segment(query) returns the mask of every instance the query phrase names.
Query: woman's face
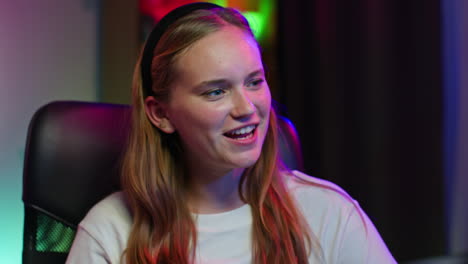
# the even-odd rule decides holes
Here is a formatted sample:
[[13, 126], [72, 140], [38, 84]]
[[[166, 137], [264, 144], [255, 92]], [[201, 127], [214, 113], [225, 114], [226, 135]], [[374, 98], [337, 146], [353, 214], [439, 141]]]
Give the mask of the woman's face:
[[249, 35], [234, 26], [228, 26], [199, 40], [177, 58], [175, 65], [175, 74], [176, 78], [171, 89], [170, 99], [165, 108], [166, 117], [170, 125], [180, 136], [186, 157], [192, 169], [210, 169], [214, 171], [221, 170], [227, 171], [236, 168], [245, 168], [251, 166], [258, 160], [267, 131], [271, 104], [271, 97], [268, 85], [266, 81], [260, 53], [255, 40]]

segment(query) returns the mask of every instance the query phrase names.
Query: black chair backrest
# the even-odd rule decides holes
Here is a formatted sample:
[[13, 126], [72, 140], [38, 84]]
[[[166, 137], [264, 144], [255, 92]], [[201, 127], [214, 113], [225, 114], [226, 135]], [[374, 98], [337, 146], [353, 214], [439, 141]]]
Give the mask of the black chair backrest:
[[[125, 105], [66, 101], [60, 101], [45, 105], [37, 111], [30, 122], [25, 155], [23, 181], [23, 199], [25, 207], [24, 241], [23, 246], [23, 263], [64, 263], [75, 234], [76, 227], [93, 205], [111, 193], [120, 189], [119, 182], [119, 170], [121, 155], [128, 137], [130, 122], [130, 107]], [[292, 124], [286, 118], [279, 118], [280, 156], [289, 168], [302, 169], [302, 159], [298, 137]]]

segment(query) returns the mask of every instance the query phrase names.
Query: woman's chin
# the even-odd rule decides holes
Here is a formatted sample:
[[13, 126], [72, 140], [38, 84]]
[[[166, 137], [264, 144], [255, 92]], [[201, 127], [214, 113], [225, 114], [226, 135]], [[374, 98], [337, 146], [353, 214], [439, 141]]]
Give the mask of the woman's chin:
[[249, 155], [243, 155], [234, 159], [232, 159], [232, 164], [233, 164], [235, 168], [248, 168], [253, 166], [258, 161], [260, 156], [260, 152], [256, 153], [249, 153]]

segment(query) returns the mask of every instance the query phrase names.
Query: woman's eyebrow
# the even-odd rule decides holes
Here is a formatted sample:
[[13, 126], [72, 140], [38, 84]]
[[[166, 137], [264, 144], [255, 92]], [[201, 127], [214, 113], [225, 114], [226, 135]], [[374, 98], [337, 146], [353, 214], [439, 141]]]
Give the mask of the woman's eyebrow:
[[202, 82], [198, 85], [196, 86], [210, 86], [223, 84], [228, 82], [227, 79], [216, 79], [214, 80], [204, 81]]
[[[203, 81], [194, 87], [196, 91], [197, 90], [202, 89], [206, 87], [219, 86], [225, 86], [229, 81], [226, 79], [215, 79], [213, 80]], [[263, 69], [259, 69], [252, 72], [247, 75], [246, 80], [254, 77], [258, 75], [264, 75], [264, 71]]]
[[249, 74], [248, 75], [246, 79], [249, 79], [255, 76], [260, 75], [264, 75], [264, 71], [263, 69], [259, 69], [255, 71], [254, 71]]
[[196, 92], [202, 91], [207, 88], [212, 87], [224, 87], [228, 84], [228, 80], [226, 79], [214, 79], [216, 80], [212, 80], [204, 81], [202, 82], [197, 85], [195, 85], [194, 90]]
[[197, 85], [196, 84], [196, 88], [200, 88], [208, 86], [216, 86], [225, 84], [229, 81], [226, 79], [216, 79], [214, 80], [204, 81]]

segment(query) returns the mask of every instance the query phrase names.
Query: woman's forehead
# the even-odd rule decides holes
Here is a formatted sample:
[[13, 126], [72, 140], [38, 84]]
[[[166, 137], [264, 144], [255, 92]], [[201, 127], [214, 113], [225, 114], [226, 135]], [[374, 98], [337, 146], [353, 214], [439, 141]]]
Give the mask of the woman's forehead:
[[255, 39], [248, 33], [234, 26], [226, 26], [220, 30], [209, 34], [197, 41], [180, 56], [176, 61], [176, 67], [179, 73], [183, 75], [196, 75], [200, 78], [212, 78], [224, 74], [233, 74], [253, 71], [254, 70], [263, 69], [263, 66], [259, 49]]

